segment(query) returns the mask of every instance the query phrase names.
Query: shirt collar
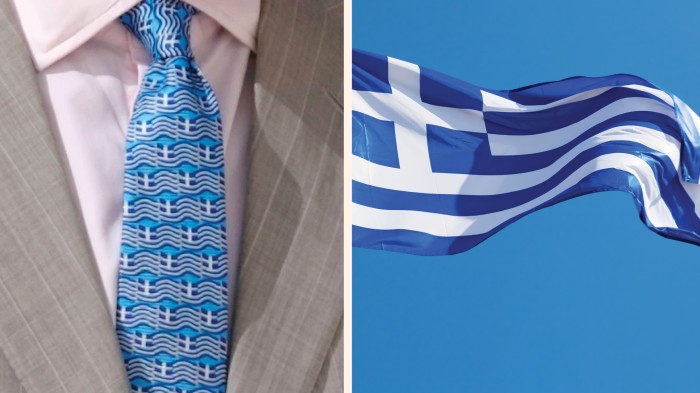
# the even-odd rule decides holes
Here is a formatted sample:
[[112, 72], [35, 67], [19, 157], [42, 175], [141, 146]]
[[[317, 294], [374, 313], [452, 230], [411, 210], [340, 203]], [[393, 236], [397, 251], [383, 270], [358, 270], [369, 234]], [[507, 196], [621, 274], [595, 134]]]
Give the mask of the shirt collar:
[[[14, 5], [37, 70], [43, 70], [68, 54], [90, 39], [108, 24], [137, 4], [139, 0], [15, 0]], [[186, 0], [192, 5], [215, 20], [245, 45], [255, 51], [255, 40], [260, 8], [260, 0]]]

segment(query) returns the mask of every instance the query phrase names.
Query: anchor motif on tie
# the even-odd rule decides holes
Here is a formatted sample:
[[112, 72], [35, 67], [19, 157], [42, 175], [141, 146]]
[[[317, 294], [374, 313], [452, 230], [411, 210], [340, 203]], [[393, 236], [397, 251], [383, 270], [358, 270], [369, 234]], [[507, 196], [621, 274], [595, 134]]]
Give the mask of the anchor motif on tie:
[[125, 306], [119, 306], [117, 309], [117, 318], [124, 319], [125, 319], [128, 317], [127, 310]]
[[202, 374], [204, 378], [209, 379], [211, 375], [212, 371], [210, 368], [211, 367], [207, 364], [204, 364], [202, 368]]
[[151, 288], [150, 281], [146, 280], [142, 280], [141, 291], [142, 293], [146, 294], [150, 294], [151, 290]]
[[185, 351], [190, 351], [191, 349], [191, 344], [192, 344], [191, 340], [189, 336], [184, 336], [184, 339], [181, 339], [180, 342], [181, 345]]
[[165, 322], [172, 322], [172, 318], [171, 309], [167, 308], [163, 308], [163, 312], [162, 317]]
[[203, 321], [205, 325], [210, 326], [213, 324], [214, 316], [211, 310], [203, 310], [203, 314], [202, 317], [203, 317], [202, 321]]
[[160, 95], [160, 102], [157, 103], [161, 105], [166, 108], [169, 104], [169, 97], [168, 93], [164, 93]]
[[210, 200], [209, 199], [205, 199], [204, 202], [203, 209], [206, 214], [211, 214], [212, 212], [212, 204]]
[[144, 121], [137, 121], [135, 127], [138, 133], [142, 134], [146, 134], [148, 131], [148, 123]]
[[166, 199], [167, 200], [161, 200], [162, 211], [165, 213], [169, 215], [173, 213], [173, 207], [171, 203], [171, 201]]
[[201, 155], [205, 160], [209, 160], [213, 159], [213, 156], [214, 152], [212, 151], [210, 146], [206, 145], [202, 145], [201, 147], [200, 145], [200, 151]]
[[168, 369], [167, 363], [165, 361], [161, 361], [160, 364], [160, 372], [161, 376], [166, 376]]
[[165, 268], [172, 269], [174, 262], [173, 256], [170, 254], [165, 253], [160, 255], [164, 255], [164, 259], [163, 260]]
[[[191, 16], [197, 11], [186, 3], [176, 0], [143, 0], [120, 19], [151, 53], [153, 61], [146, 71], [134, 108], [127, 135], [125, 170], [126, 185], [123, 202], [122, 241], [119, 282], [130, 284], [119, 286], [117, 300], [117, 335], [125, 354], [126, 370], [134, 392], [152, 392], [156, 390], [184, 393], [195, 391], [222, 392], [226, 390], [225, 370], [228, 338], [221, 330], [227, 330], [226, 243], [218, 241], [218, 232], [225, 223], [221, 217], [215, 220], [212, 216], [222, 212], [218, 201], [223, 201], [223, 169], [221, 117], [213, 91], [203, 77], [190, 53], [187, 34]], [[213, 282], [201, 281], [197, 276], [217, 279]], [[188, 326], [185, 337], [183, 322]]]
[[138, 23], [138, 31], [142, 33], [143, 34], [147, 34], [149, 31], [150, 33], [151, 25], [151, 20], [143, 20]]
[[193, 180], [190, 176], [190, 173], [188, 172], [183, 172], [181, 176], [182, 181], [183, 185], [188, 187], [193, 185]]
[[134, 337], [134, 341], [135, 345], [142, 348], [146, 348], [148, 346], [149, 342], [148, 343], [149, 340], [146, 334], [142, 332], [141, 333], [137, 333]]
[[186, 226], [184, 234], [184, 239], [188, 242], [192, 242], [194, 239], [194, 233], [192, 228]]
[[141, 179], [140, 184], [144, 186], [146, 188], [150, 187], [150, 179], [148, 174], [146, 173], [142, 173], [141, 175]]
[[142, 234], [142, 238], [146, 241], [150, 241], [153, 240], [153, 235], [151, 232], [151, 228], [149, 227], [141, 227], [143, 228], [141, 234]]
[[120, 261], [120, 265], [123, 267], [130, 267], [134, 265], [129, 257], [129, 254], [123, 253], [121, 253]]
[[181, 79], [185, 79], [187, 76], [187, 71], [185, 67], [175, 67], [176, 72], [178, 77]]
[[209, 271], [213, 271], [215, 262], [213, 256], [209, 255], [204, 259], [206, 271], [207, 270]]
[[193, 294], [193, 286], [191, 282], [187, 281], [183, 281], [184, 285], [184, 294], [188, 296], [192, 296]]
[[169, 146], [167, 145], [162, 145], [161, 148], [161, 154], [164, 159], [168, 159], [170, 158], [169, 155], [170, 151], [169, 150]]
[[189, 118], [185, 118], [184, 121], [181, 121], [183, 133], [185, 133], [186, 134], [190, 132], [191, 127], [191, 123]]

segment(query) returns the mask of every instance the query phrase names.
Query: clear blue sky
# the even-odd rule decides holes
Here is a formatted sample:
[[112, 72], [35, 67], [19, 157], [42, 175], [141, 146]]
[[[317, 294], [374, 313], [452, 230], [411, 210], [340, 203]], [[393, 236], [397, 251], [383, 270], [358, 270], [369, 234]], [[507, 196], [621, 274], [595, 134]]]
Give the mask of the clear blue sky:
[[[355, 393], [390, 392], [567, 392], [700, 392], [700, 247], [664, 239], [648, 230], [638, 217], [630, 196], [611, 192], [581, 197], [527, 216], [466, 253], [448, 257], [421, 257], [353, 248], [353, 387]], [[392, 56], [438, 70], [480, 86], [505, 89], [578, 75], [597, 76], [618, 73], [634, 73], [673, 93], [700, 112], [700, 1], [477, 1], [353, 0], [353, 47]]]

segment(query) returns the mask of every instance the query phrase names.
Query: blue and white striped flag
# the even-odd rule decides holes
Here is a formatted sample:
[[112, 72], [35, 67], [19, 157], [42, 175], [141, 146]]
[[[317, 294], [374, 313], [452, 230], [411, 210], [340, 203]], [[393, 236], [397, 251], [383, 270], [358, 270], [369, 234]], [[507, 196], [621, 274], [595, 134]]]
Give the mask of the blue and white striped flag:
[[625, 191], [632, 195], [642, 219], [649, 228], [665, 237], [700, 244], [700, 118], [678, 98], [633, 75], [615, 75], [596, 78], [578, 77], [511, 90], [484, 89], [423, 67], [385, 56], [353, 50], [352, 104], [353, 246], [427, 255], [455, 254], [470, 249], [510, 223], [531, 212], [583, 194], [608, 190]]

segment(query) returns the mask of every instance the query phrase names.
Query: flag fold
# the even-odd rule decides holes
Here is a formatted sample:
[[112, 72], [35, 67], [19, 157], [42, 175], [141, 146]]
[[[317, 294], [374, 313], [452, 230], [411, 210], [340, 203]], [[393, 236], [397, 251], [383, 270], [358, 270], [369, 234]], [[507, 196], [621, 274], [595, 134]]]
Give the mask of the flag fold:
[[700, 158], [700, 119], [683, 101], [639, 77], [622, 74], [600, 77], [577, 77], [510, 90], [485, 89], [408, 62], [359, 50], [353, 50], [352, 91], [352, 215], [354, 246], [425, 255], [446, 255], [466, 251], [521, 217], [534, 211], [577, 196], [600, 191], [617, 190], [631, 195], [646, 226], [665, 237], [700, 245]]

